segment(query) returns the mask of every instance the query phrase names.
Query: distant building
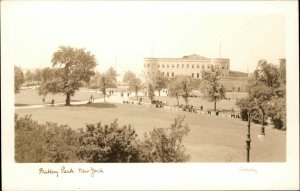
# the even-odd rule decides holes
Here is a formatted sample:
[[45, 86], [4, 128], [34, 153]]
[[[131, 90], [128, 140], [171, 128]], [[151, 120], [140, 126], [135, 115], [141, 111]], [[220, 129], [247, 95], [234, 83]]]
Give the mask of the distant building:
[[224, 85], [227, 91], [245, 91], [248, 78], [248, 74], [246, 73], [234, 71], [230, 71], [230, 60], [225, 58], [208, 58], [194, 54], [192, 55], [184, 56], [181, 58], [144, 58], [144, 65], [143, 74], [146, 83], [150, 80], [151, 76], [159, 72], [165, 76], [171, 78], [173, 78], [182, 76], [186, 76], [191, 77], [197, 79], [201, 79], [201, 72], [213, 66], [221, 68], [221, 81]]

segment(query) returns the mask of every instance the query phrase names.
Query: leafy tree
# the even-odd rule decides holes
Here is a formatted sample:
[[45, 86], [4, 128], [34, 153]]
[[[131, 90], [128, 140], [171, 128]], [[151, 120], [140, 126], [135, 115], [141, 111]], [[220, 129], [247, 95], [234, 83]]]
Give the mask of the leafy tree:
[[21, 68], [17, 66], [14, 66], [14, 91], [15, 93], [19, 93], [21, 85], [24, 83], [24, 76], [23, 72]]
[[266, 117], [271, 117], [275, 125], [275, 128], [279, 128], [286, 129], [286, 95], [285, 84], [279, 82], [282, 80], [280, 74], [278, 67], [274, 65], [269, 63], [265, 60], [260, 60], [255, 71], [253, 77], [249, 81], [248, 85], [247, 90], [249, 97], [241, 100], [236, 103], [238, 105], [242, 112], [247, 113], [254, 106], [262, 108], [264, 112]]
[[25, 81], [28, 82], [32, 82], [34, 79], [34, 73], [29, 70], [25, 73]]
[[221, 75], [221, 71], [218, 67], [212, 66], [207, 70], [203, 70], [202, 73], [201, 90], [203, 94], [203, 97], [209, 101], [210, 102], [214, 102], [214, 109], [216, 112], [216, 105], [217, 101], [219, 101], [225, 98], [225, 94], [226, 92], [224, 87], [222, 83], [221, 85], [220, 79]]
[[163, 88], [167, 88], [168, 80], [169, 79], [164, 76], [163, 75], [163, 74], [158, 72], [158, 74], [157, 72], [154, 76], [153, 74], [152, 80], [153, 86], [154, 84], [154, 89], [158, 91], [160, 97], [160, 92]]
[[59, 82], [57, 77], [59, 74], [59, 69], [46, 67], [45, 69], [39, 70], [41, 82], [42, 82], [38, 88], [38, 94], [43, 96], [45, 100], [45, 96], [46, 97], [48, 93], [53, 93], [51, 94], [59, 93], [59, 92], [56, 86]]
[[189, 155], [186, 155], [184, 146], [182, 142], [184, 137], [190, 132], [190, 128], [186, 125], [183, 125], [184, 117], [180, 117], [175, 118], [174, 123], [168, 128], [154, 128], [149, 134], [145, 133], [145, 141], [140, 145], [142, 152], [141, 157], [141, 161], [156, 162], [183, 162], [189, 160]]
[[168, 86], [168, 90], [169, 94], [168, 95], [172, 97], [176, 97], [177, 101], [177, 105], [179, 105], [179, 97], [182, 92], [183, 92], [182, 85], [178, 79], [175, 79], [171, 80]]
[[98, 80], [100, 81], [95, 81], [96, 83], [96, 87], [98, 87], [103, 94], [104, 96], [104, 101], [105, 103], [105, 98], [107, 91], [108, 88], [115, 88], [117, 85], [116, 79], [116, 75], [115, 71], [111, 68], [107, 70], [106, 73], [95, 76], [97, 77], [93, 80]]
[[106, 72], [107, 76], [111, 79], [113, 84], [114, 84], [115, 88], [117, 85], [117, 77], [116, 79], [117, 75], [117, 73], [111, 66]]
[[136, 77], [136, 76], [133, 72], [129, 71], [128, 71], [124, 74], [123, 78], [123, 82], [125, 83], [129, 83], [129, 82], [131, 79]]
[[140, 79], [134, 75], [134, 77], [130, 78], [129, 83], [128, 81], [129, 85], [129, 89], [135, 91], [137, 101], [138, 99], [138, 91], [142, 88], [142, 84]]
[[154, 88], [152, 84], [149, 84], [148, 87], [148, 96], [151, 101], [152, 104], [152, 100], [153, 101], [155, 96], [154, 92]]
[[101, 73], [97, 71], [96, 70], [94, 77], [93, 75], [88, 83], [88, 88], [94, 89], [98, 89], [99, 87], [99, 82], [101, 77]]
[[[86, 52], [85, 49], [80, 49], [69, 47], [64, 46], [60, 46], [58, 51], [54, 53], [52, 59], [53, 67], [56, 68], [58, 72], [55, 80], [51, 81], [51, 89], [49, 89], [49, 92], [54, 93], [62, 93], [66, 95], [66, 106], [70, 105], [71, 96], [73, 96], [77, 90], [81, 87], [84, 82], [89, 82], [90, 78], [94, 75], [94, 69], [96, 65], [95, 57], [90, 52]], [[49, 87], [46, 81], [45, 87]]]
[[39, 69], [35, 69], [34, 74], [33, 72], [34, 76], [34, 81], [37, 81], [39, 85], [42, 80], [42, 73], [41, 69], [37, 68]]

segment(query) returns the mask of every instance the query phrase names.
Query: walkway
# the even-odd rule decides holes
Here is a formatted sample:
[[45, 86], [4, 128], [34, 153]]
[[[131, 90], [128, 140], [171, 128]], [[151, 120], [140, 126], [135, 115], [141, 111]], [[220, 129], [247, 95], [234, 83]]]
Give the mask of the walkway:
[[[112, 103], [123, 103], [123, 98], [122, 98], [120, 93], [118, 92], [117, 92], [110, 96], [106, 96], [105, 98], [105, 102]], [[19, 106], [15, 106], [15, 109], [32, 109], [37, 108], [50, 107], [53, 105], [49, 104], [40, 104], [42, 105], [37, 105]], [[88, 100], [83, 100], [85, 101], [80, 101], [72, 102], [71, 100], [71, 105], [83, 105], [88, 103], [90, 101]], [[101, 99], [96, 99], [95, 98], [94, 103], [102, 103], [104, 102], [104, 98], [99, 98]], [[54, 106], [63, 106], [66, 104], [64, 103], [55, 103]], [[128, 99], [127, 95], [126, 98]], [[132, 97], [131, 95], [130, 97]]]

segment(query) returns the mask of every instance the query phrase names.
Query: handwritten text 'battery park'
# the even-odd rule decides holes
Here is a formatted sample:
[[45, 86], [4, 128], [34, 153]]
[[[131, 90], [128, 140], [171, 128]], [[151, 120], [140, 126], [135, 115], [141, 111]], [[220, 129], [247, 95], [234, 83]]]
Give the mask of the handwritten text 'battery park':
[[50, 175], [54, 175], [58, 177], [60, 173], [61, 174], [90, 174], [91, 177], [93, 177], [97, 174], [103, 173], [103, 170], [101, 168], [97, 168], [97, 169], [92, 167], [88, 168], [76, 168], [78, 169], [72, 168], [67, 168], [64, 166], [63, 166], [59, 169], [53, 169], [47, 168], [49, 169], [39, 168], [39, 174]]

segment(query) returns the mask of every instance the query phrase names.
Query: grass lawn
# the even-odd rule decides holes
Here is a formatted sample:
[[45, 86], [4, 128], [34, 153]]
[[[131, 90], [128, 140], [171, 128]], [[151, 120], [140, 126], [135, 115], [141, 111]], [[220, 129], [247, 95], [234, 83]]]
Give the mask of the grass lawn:
[[[40, 96], [39, 97], [37, 90], [33, 89], [23, 89], [25, 90], [20, 90], [20, 93], [16, 94], [15, 95], [15, 104], [16, 106], [29, 105], [38, 105], [43, 104], [42, 98], [44, 97]], [[89, 100], [91, 95], [93, 95], [95, 100], [103, 97], [100, 93], [96, 93], [95, 91], [91, 92], [83, 91], [76, 91], [75, 95], [72, 98], [71, 96], [71, 101], [74, 102], [78, 101]], [[50, 104], [52, 99], [56, 100], [55, 101], [55, 103], [64, 103], [66, 98], [66, 96], [62, 94], [58, 94], [54, 95], [50, 94], [46, 96], [46, 103]]]
[[[28, 114], [32, 114], [32, 118], [40, 122], [51, 121], [61, 124], [68, 124], [73, 128], [83, 128], [88, 123], [95, 123], [100, 121], [105, 124], [111, 123], [117, 118], [120, 125], [131, 124], [135, 129], [141, 139], [143, 138], [143, 134], [150, 131], [155, 127], [169, 127], [173, 122], [175, 117], [179, 115], [185, 116], [185, 121], [191, 129], [191, 131], [184, 141], [185, 145], [187, 149], [187, 153], [191, 155], [191, 162], [245, 162], [246, 156], [245, 142], [247, 131], [247, 123], [240, 120], [222, 117], [204, 115], [194, 113], [178, 112], [138, 105], [126, 104], [113, 104], [116, 106], [103, 108], [95, 107], [89, 107], [94, 104], [89, 104], [85, 106], [71, 106], [49, 107], [30, 109], [18, 109], [14, 111], [21, 116]], [[255, 162], [284, 162], [286, 159], [286, 133], [283, 131], [276, 130], [269, 126], [266, 129], [266, 141], [261, 141], [256, 137], [260, 130], [259, 126], [253, 124], [251, 130], [252, 140], [250, 153], [250, 161]]]

